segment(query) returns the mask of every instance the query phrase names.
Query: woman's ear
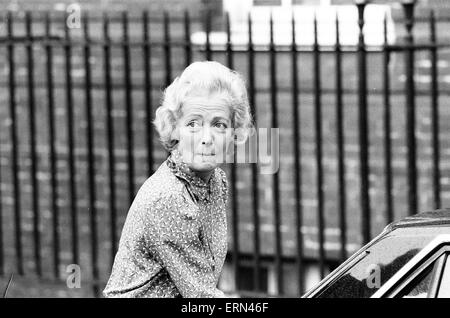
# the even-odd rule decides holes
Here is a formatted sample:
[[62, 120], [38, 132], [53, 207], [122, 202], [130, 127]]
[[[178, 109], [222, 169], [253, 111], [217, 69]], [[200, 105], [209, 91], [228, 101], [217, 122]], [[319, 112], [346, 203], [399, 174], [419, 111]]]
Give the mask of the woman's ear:
[[172, 132], [171, 135], [171, 140], [176, 141], [174, 140], [179, 141], [180, 137], [179, 131], [179, 127], [175, 126], [175, 127]]
[[171, 147], [172, 149], [176, 149], [179, 142], [179, 131], [177, 127], [175, 127], [170, 136], [170, 141]]
[[234, 142], [236, 145], [241, 144], [245, 142], [245, 129], [243, 128], [238, 128], [234, 129]]

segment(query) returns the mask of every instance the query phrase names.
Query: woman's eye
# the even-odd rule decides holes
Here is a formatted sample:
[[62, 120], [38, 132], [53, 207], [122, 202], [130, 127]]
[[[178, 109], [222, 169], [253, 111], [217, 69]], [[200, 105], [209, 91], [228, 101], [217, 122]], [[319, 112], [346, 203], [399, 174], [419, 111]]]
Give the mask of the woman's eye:
[[189, 127], [196, 128], [194, 127], [199, 127], [199, 125], [197, 121], [192, 121], [188, 123], [187, 126]]
[[227, 125], [225, 123], [219, 122], [215, 124], [215, 126], [221, 129], [226, 129], [227, 127]]

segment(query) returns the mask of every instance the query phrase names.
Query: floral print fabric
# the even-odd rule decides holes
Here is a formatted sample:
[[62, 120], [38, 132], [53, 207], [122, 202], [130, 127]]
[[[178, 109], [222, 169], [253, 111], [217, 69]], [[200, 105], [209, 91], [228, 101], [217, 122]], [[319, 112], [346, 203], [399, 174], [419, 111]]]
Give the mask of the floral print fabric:
[[221, 273], [227, 250], [227, 226], [226, 215], [227, 191], [227, 179], [224, 171], [216, 167], [207, 183], [193, 173], [181, 159], [180, 155], [175, 149], [169, 157], [142, 186], [129, 210], [122, 232], [118, 250], [114, 262], [111, 275], [103, 292], [105, 297], [223, 297], [224, 293], [216, 288]]

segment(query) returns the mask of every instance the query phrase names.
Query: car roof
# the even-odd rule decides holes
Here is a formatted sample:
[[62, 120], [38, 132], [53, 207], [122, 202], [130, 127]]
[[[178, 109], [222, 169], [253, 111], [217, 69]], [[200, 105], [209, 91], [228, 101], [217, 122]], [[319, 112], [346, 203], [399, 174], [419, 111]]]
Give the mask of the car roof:
[[439, 209], [437, 210], [424, 212], [420, 213], [410, 216], [404, 218], [398, 221], [391, 223], [388, 227], [389, 230], [392, 230], [396, 228], [403, 227], [429, 226], [435, 226], [450, 225], [450, 209]]

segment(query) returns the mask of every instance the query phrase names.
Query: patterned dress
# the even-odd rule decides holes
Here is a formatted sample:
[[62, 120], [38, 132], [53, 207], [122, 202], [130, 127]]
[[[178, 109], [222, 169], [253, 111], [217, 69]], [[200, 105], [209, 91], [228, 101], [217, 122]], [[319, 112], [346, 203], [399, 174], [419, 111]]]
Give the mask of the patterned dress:
[[222, 169], [216, 167], [207, 183], [193, 173], [181, 159], [180, 153], [175, 149], [167, 160], [163, 162], [156, 172], [143, 184], [130, 208], [123, 228], [118, 250], [114, 262], [111, 275], [103, 292], [105, 297], [224, 297], [223, 291], [216, 289], [227, 251], [227, 226], [226, 215], [227, 193], [227, 177]]

